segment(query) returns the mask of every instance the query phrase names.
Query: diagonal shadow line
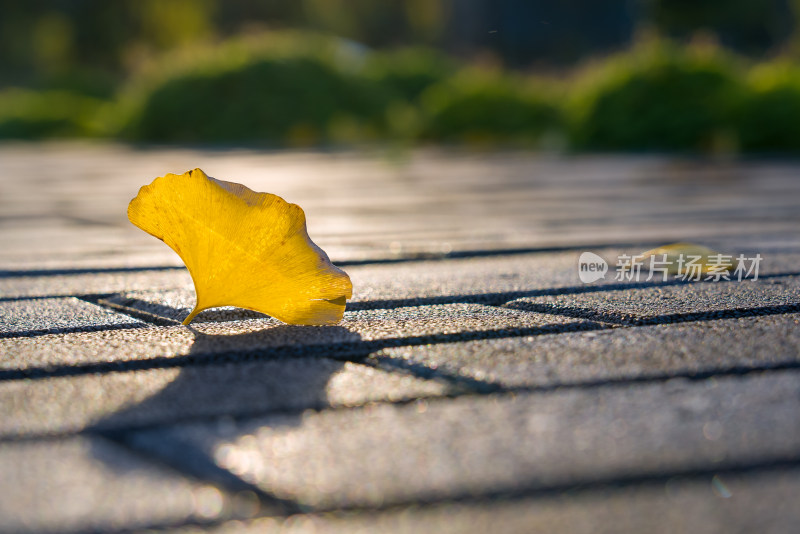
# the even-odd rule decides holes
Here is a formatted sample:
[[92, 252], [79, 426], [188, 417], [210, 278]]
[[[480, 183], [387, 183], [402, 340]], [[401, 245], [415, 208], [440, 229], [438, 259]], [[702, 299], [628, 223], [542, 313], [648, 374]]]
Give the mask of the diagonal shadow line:
[[[60, 299], [73, 298], [82, 298], [82, 296], [77, 294], [49, 294], [47, 295], [19, 296], [13, 297], [0, 297], [0, 303], [5, 302], [14, 302], [34, 300]], [[91, 296], [98, 298], [111, 296], [111, 294], [96, 294]]]
[[[800, 370], [800, 360], [786, 360], [779, 362], [772, 362], [754, 365], [738, 365], [726, 367], [722, 366], [702, 369], [687, 369], [677, 372], [675, 371], [632, 376], [625, 376], [547, 384], [503, 387], [491, 382], [481, 382], [486, 387], [484, 391], [473, 391], [478, 394], [491, 393], [545, 393], [565, 389], [587, 389], [636, 384], [643, 385], [657, 383], [675, 379], [683, 379], [691, 381], [702, 381], [714, 377], [739, 377], [755, 373], [788, 371], [792, 372]], [[373, 361], [363, 362], [383, 369], [390, 367], [414, 372], [417, 366], [406, 360], [373, 358]], [[435, 370], [427, 368], [431, 377], [438, 376], [433, 374]]]
[[[641, 289], [699, 284], [705, 283], [674, 279], [666, 281], [638, 282], [621, 283], [597, 285], [585, 285], [502, 292], [450, 295], [396, 299], [385, 299], [365, 301], [347, 302], [347, 311], [359, 311], [389, 309], [427, 305], [465, 303], [485, 304], [499, 306], [516, 299], [544, 296], [552, 296], [607, 292], [631, 289]], [[799, 272], [787, 272], [759, 275], [759, 279], [770, 279], [800, 276]], [[746, 283], [734, 279], [730, 280], [722, 280], [712, 283]]]
[[[170, 326], [181, 325], [180, 321], [172, 319], [166, 316], [153, 313], [133, 307], [131, 304], [137, 302], [144, 302], [137, 299], [126, 299], [125, 304], [116, 303], [109, 299], [114, 295], [101, 296], [85, 295], [77, 298], [84, 301], [146, 322], [158, 326]], [[174, 309], [167, 306], [157, 305], [159, 310], [166, 310], [173, 311]], [[152, 307], [157, 306], [146, 302]]]
[[40, 329], [6, 332], [0, 332], [0, 339], [16, 338], [35, 337], [57, 334], [81, 333], [133, 329], [146, 328], [150, 325], [143, 323], [127, 323], [122, 323], [106, 325], [92, 325], [77, 327], [69, 327], [45, 329]]
[[587, 320], [592, 320], [619, 325], [632, 326], [633, 324], [629, 321], [630, 317], [616, 313], [607, 313], [588, 308], [573, 306], [561, 306], [548, 303], [528, 302], [512, 302], [500, 305], [505, 308], [529, 312]]
[[[181, 320], [189, 313], [189, 309], [181, 310], [171, 306], [136, 298], [121, 298], [117, 295], [101, 298], [97, 298], [91, 295], [84, 295], [77, 298], [85, 301], [144, 321], [159, 326], [169, 326], [182, 325], [182, 321], [173, 317], [178, 316]], [[210, 314], [202, 312], [193, 320], [193, 324], [210, 322], [217, 323], [240, 321], [246, 319], [257, 319], [270, 318], [264, 313], [242, 308], [237, 308], [235, 313], [229, 312], [222, 312], [218, 309]], [[122, 302], [116, 302], [111, 298], [115, 297]]]
[[755, 317], [795, 313], [800, 312], [800, 304], [790, 304], [788, 305], [779, 305], [765, 306], [753, 308], [741, 307], [701, 312], [692, 312], [671, 314], [631, 319], [626, 323], [632, 326], [646, 326], [662, 324], [674, 324], [722, 319], [749, 317]]
[[513, 309], [580, 319], [598, 321], [624, 326], [649, 326], [661, 324], [678, 324], [686, 322], [693, 322], [746, 317], [751, 316], [765, 316], [794, 313], [800, 312], [800, 303], [796, 304], [776, 305], [751, 308], [743, 307], [697, 312], [689, 312], [640, 317], [615, 313], [600, 312], [590, 308], [574, 307], [564, 307], [543, 303], [534, 303], [522, 302], [508, 304], [504, 306]]
[[138, 267], [117, 267], [95, 268], [73, 268], [51, 269], [42, 269], [0, 270], [0, 278], [13, 278], [36, 277], [58, 276], [71, 275], [94, 274], [116, 274], [142, 272], [165, 271], [186, 270], [185, 266], [142, 266]]

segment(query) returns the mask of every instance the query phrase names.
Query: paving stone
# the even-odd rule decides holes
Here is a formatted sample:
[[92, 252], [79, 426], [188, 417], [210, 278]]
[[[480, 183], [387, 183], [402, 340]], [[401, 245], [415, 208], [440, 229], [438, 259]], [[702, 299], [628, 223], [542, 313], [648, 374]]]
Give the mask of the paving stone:
[[222, 323], [202, 323], [194, 327], [155, 327], [113, 332], [94, 332], [1, 340], [0, 346], [7, 356], [1, 360], [6, 380], [0, 382], [0, 397], [9, 408], [0, 422], [0, 434], [8, 436], [71, 432], [93, 425], [103, 427], [149, 424], [201, 416], [214, 416], [359, 404], [374, 401], [392, 401], [462, 392], [473, 386], [461, 377], [444, 377], [431, 381], [327, 359], [328, 354], [359, 361], [381, 347], [407, 343], [424, 344], [459, 338], [481, 329], [534, 329], [549, 325], [569, 324], [573, 319], [560, 321], [546, 315], [467, 304], [354, 312], [343, 326], [310, 328], [275, 324], [273, 319], [253, 319]]
[[70, 297], [27, 300], [0, 301], [0, 315], [3, 319], [0, 323], [0, 337], [22, 336], [32, 334], [56, 333], [78, 329], [101, 329], [111, 327], [133, 327], [142, 325], [141, 321], [127, 316], [118, 314], [84, 301]]
[[419, 532], [436, 532], [442, 534], [465, 534], [494, 532], [527, 534], [531, 532], [560, 532], [602, 534], [691, 532], [701, 534], [715, 534], [721, 532], [756, 532], [768, 534], [792, 533], [800, 522], [800, 511], [793, 504], [794, 497], [800, 490], [800, 470], [792, 468], [744, 474], [728, 473], [691, 478], [673, 478], [666, 481], [641, 484], [625, 487], [579, 490], [511, 500], [498, 499], [457, 504], [451, 503], [395, 509], [384, 512], [359, 512], [300, 515], [284, 518], [265, 517], [248, 521], [228, 521], [215, 528], [180, 529], [176, 532], [274, 533], [367, 534], [378, 532], [389, 534], [415, 534]]
[[82, 274], [62, 275], [14, 276], [0, 277], [0, 299], [7, 299], [113, 293], [137, 289], [156, 290], [191, 287], [191, 278], [186, 270], [169, 268], [164, 270], [145, 270], [126, 272], [91, 272]]
[[749, 280], [725, 282], [703, 282], [648, 288], [632, 288], [621, 290], [599, 291], [575, 295], [549, 295], [518, 299], [505, 304], [511, 308], [553, 313], [625, 324], [637, 324], [680, 320], [684, 316], [697, 317], [718, 311], [742, 309], [738, 315], [748, 315], [747, 309], [796, 306], [800, 305], [800, 276], [788, 276], [779, 278], [753, 281]]
[[[392, 507], [392, 503], [437, 502], [426, 506], [322, 518], [335, 531], [480, 531], [529, 531], [530, 524], [549, 531], [792, 531], [796, 520], [798, 421], [796, 304], [800, 253], [797, 165], [793, 163], [676, 161], [659, 157], [559, 157], [506, 154], [474, 156], [431, 151], [411, 153], [402, 164], [358, 154], [280, 154], [243, 150], [152, 150], [113, 145], [0, 145], [0, 316], [29, 296], [46, 307], [56, 297], [91, 294], [128, 307], [134, 319], [149, 320], [146, 310], [174, 321], [191, 305], [192, 283], [170, 250], [128, 223], [124, 209], [139, 187], [161, 174], [202, 166], [209, 174], [279, 194], [305, 208], [311, 237], [352, 275], [356, 292], [341, 326], [299, 329], [237, 310], [214, 310], [191, 328], [145, 326], [114, 331], [50, 334], [0, 340], [0, 433], [14, 450], [16, 465], [45, 465], [34, 452], [63, 442], [32, 437], [113, 428], [139, 440], [141, 454], [215, 462], [272, 494], [317, 506]], [[762, 280], [755, 284], [616, 286], [611, 278], [586, 287], [577, 278], [577, 259], [584, 246], [609, 259], [678, 240], [694, 240], [725, 253], [763, 253]], [[198, 495], [218, 495], [213, 488], [191, 489], [191, 505], [158, 498], [162, 489], [185, 495], [176, 485], [141, 489], [164, 513], [137, 508], [138, 493], [117, 494], [114, 480], [95, 482], [74, 476], [79, 487], [118, 501], [118, 517], [103, 500], [94, 514], [70, 500], [82, 490], [60, 485], [44, 497], [57, 503], [51, 523], [30, 523], [35, 530], [127, 529], [226, 517], [203, 514]], [[67, 468], [88, 479], [98, 474], [131, 477], [142, 471], [111, 453], [103, 465], [74, 460], [80, 453], [54, 451]], [[30, 488], [48, 486], [48, 467], [19, 474], [24, 490], [6, 500], [14, 518]], [[745, 372], [770, 366], [782, 371], [705, 381], [660, 381], [664, 376]], [[25, 321], [78, 321], [60, 306], [53, 313], [31, 306]], [[760, 308], [767, 316], [722, 318], [714, 313], [731, 308]], [[726, 499], [708, 492], [715, 473], [733, 495]], [[502, 248], [541, 249], [539, 253], [480, 257]], [[490, 391], [492, 385], [522, 389], [500, 395], [441, 396]], [[278, 528], [308, 530], [308, 516], [298, 516]], [[598, 480], [613, 487], [576, 492], [577, 485]], [[691, 323], [646, 326], [666, 315]], [[769, 466], [783, 457], [794, 469], [783, 474]], [[497, 491], [515, 494], [509, 502], [482, 498]], [[653, 480], [615, 488], [617, 482], [653, 475]], [[380, 369], [330, 358], [358, 358]], [[441, 503], [455, 496], [473, 500], [471, 504]], [[669, 477], [688, 473], [685, 488]], [[415, 261], [452, 254], [462, 259]]]
[[[170, 269], [183, 269], [183, 264], [178, 255], [161, 242], [143, 244], [132, 243], [126, 238], [104, 252], [99, 252], [92, 250], [83, 250], [71, 245], [63, 245], [79, 239], [71, 233], [85, 232], [85, 228], [53, 236], [53, 243], [59, 242], [67, 249], [63, 251], [50, 250], [38, 252], [21, 250], [17, 253], [4, 255], [0, 260], [0, 276], [21, 278], [39, 275], [52, 276], [87, 273], [108, 272], [120, 272], [141, 270], [147, 272], [155, 268]], [[14, 233], [22, 233], [21, 241], [30, 240], [34, 238], [15, 229]], [[100, 228], [99, 233], [107, 232], [106, 228]]]
[[434, 369], [439, 375], [464, 377], [507, 388], [550, 388], [567, 385], [576, 386], [618, 381], [733, 372], [751, 369], [800, 366], [800, 313], [763, 317], [747, 317], [676, 324], [668, 324], [532, 336], [514, 337], [424, 346], [387, 348], [373, 353], [371, 357], [377, 364], [395, 368]]
[[181, 524], [187, 521], [206, 521], [229, 517], [230, 498], [212, 486], [186, 478], [169, 469], [148, 463], [140, 457], [101, 439], [85, 437], [75, 437], [61, 440], [31, 441], [0, 443], [0, 487], [3, 497], [0, 501], [0, 529], [4, 532], [65, 532], [112, 531], [122, 529]]
[[[747, 235], [755, 231], [794, 232], [798, 223], [796, 168], [791, 164], [702, 161], [676, 163], [672, 159], [653, 157], [574, 156], [567, 158], [525, 154], [481, 155], [415, 152], [400, 160], [359, 154], [265, 153], [261, 151], [136, 150], [121, 146], [34, 145], [0, 147], [0, 176], [4, 176], [0, 223], [6, 227], [43, 216], [57, 217], [65, 226], [94, 225], [123, 226], [131, 237], [137, 233], [125, 222], [125, 207], [141, 185], [168, 171], [180, 172], [199, 166], [215, 177], [244, 183], [256, 190], [273, 192], [305, 207], [311, 233], [324, 247], [334, 244], [344, 236], [355, 236], [369, 242], [371, 250], [392, 247], [441, 246], [459, 242], [549, 244], [586, 243], [590, 240], [660, 238], [675, 241], [710, 234]], [[440, 228], [440, 235], [420, 239], [415, 232]], [[107, 250], [107, 245], [97, 243], [97, 251]], [[31, 250], [35, 241], [19, 246]], [[382, 236], [397, 236], [383, 244]]]
[[396, 401], [454, 393], [464, 389], [451, 384], [382, 371], [368, 366], [322, 358], [284, 358], [275, 360], [116, 372], [97, 372], [75, 376], [29, 380], [0, 381], [0, 403], [5, 407], [0, 422], [0, 438], [49, 435], [80, 431], [87, 428], [106, 429], [169, 423], [200, 417], [209, 418], [237, 416], [277, 411], [296, 412], [311, 408], [351, 406], [376, 401]]
[[[39, 370], [55, 377], [30, 381], [11, 380], [0, 383], [0, 394], [11, 408], [2, 421], [2, 435], [34, 435], [79, 430], [91, 425], [110, 427], [175, 421], [188, 417], [251, 414], [274, 410], [358, 404], [376, 400], [395, 400], [446, 394], [486, 385], [509, 387], [543, 387], [667, 376], [775, 366], [796, 362], [800, 344], [797, 326], [800, 315], [711, 321], [706, 324], [683, 324], [519, 337], [511, 329], [510, 338], [441, 344], [426, 342], [425, 333], [474, 328], [458, 323], [475, 315], [493, 327], [508, 325], [506, 312], [493, 307], [485, 316], [480, 305], [446, 305], [380, 313], [369, 322], [372, 311], [352, 313], [363, 320], [345, 322], [356, 331], [341, 327], [309, 328], [260, 324], [271, 319], [199, 324], [195, 330], [182, 327], [153, 328], [116, 332], [97, 332], [3, 340], [0, 345], [7, 354], [1, 365], [7, 370]], [[339, 345], [349, 348], [348, 358], [368, 357], [388, 370], [406, 370], [445, 381], [426, 382], [320, 358], [283, 358], [248, 364], [237, 352], [301, 346], [305, 343], [318, 347], [320, 356]], [[418, 346], [387, 348], [369, 342], [416, 333], [424, 336]], [[125, 372], [125, 367], [103, 367], [110, 362], [141, 363]], [[722, 344], [730, 344], [730, 351], [718, 350]], [[762, 340], [771, 338], [780, 340], [767, 345]], [[223, 364], [232, 357], [241, 363]], [[214, 359], [214, 354], [235, 355]], [[406, 343], [418, 343], [412, 335]], [[196, 363], [214, 364], [194, 367]]]
[[[211, 318], [237, 319], [224, 322], [199, 322], [190, 326], [154, 327], [114, 332], [93, 332], [0, 340], [0, 350], [8, 355], [0, 361], [0, 370], [25, 370], [48, 369], [88, 363], [145, 360], [167, 357], [211, 355], [238, 351], [249, 353], [261, 351], [261, 355], [300, 354], [334, 355], [343, 352], [353, 357], [366, 356], [369, 352], [387, 346], [434, 343], [473, 337], [483, 331], [497, 334], [566, 328], [579, 322], [575, 319], [474, 304], [449, 304], [420, 307], [401, 307], [390, 310], [370, 310], [347, 312], [340, 326], [313, 327], [285, 325], [271, 318], [241, 319], [253, 314], [245, 310], [221, 310], [210, 313]], [[183, 312], [170, 309], [166, 316], [183, 317]]]
[[[558, 487], [623, 480], [629, 477], [667, 476], [796, 459], [800, 444], [800, 373], [787, 371], [695, 382], [674, 379], [671, 383], [567, 390], [543, 394], [497, 395], [459, 398], [445, 402], [425, 401], [404, 405], [381, 404], [358, 409], [304, 413], [301, 418], [280, 415], [233, 422], [227, 425], [190, 424], [140, 433], [140, 438], [164, 447], [169, 455], [171, 443], [189, 444], [215, 460], [217, 465], [277, 496], [322, 508], [377, 506]], [[184, 454], [179, 447], [170, 454]]]

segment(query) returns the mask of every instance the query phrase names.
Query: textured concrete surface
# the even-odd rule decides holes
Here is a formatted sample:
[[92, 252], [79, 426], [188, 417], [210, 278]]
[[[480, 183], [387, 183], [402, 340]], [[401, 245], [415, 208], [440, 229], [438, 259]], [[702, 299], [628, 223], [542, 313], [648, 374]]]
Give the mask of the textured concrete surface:
[[194, 520], [212, 520], [224, 516], [223, 511], [230, 506], [230, 497], [211, 485], [189, 479], [178, 473], [152, 463], [99, 438], [72, 437], [61, 440], [34, 442], [25, 441], [0, 444], [0, 489], [4, 497], [0, 500], [0, 516], [4, 532], [77, 531], [145, 527], [154, 523], [179, 524]]
[[110, 327], [131, 327], [142, 326], [141, 322], [133, 318], [125, 317], [74, 298], [46, 298], [44, 299], [28, 300], [0, 301], [0, 314], [3, 318], [0, 328], [0, 338], [32, 336], [80, 330], [100, 330]]
[[[263, 153], [244, 150], [139, 149], [118, 146], [0, 144], [0, 491], [0, 531], [355, 532], [797, 532], [800, 465], [800, 168], [797, 162], [685, 160], [650, 157], [585, 157], [417, 152], [399, 161], [366, 154]], [[289, 327], [261, 314], [232, 308], [207, 311], [189, 328], [178, 325], [194, 304], [193, 284], [174, 253], [124, 220], [127, 201], [156, 176], [200, 166], [211, 175], [281, 195], [305, 208], [312, 237], [351, 275], [355, 291], [341, 324], [329, 327]], [[616, 258], [677, 240], [694, 240], [727, 254], [763, 255], [758, 280], [702, 282], [614, 280]], [[578, 279], [578, 256], [592, 250], [611, 263], [605, 279], [586, 285]]]
[[3, 226], [16, 231], [1, 234], [0, 249], [8, 251], [2, 263], [39, 268], [42, 256], [51, 262], [64, 253], [95, 268], [98, 264], [143, 264], [129, 257], [162, 251], [148, 237], [122, 225], [125, 210], [119, 210], [149, 178], [201, 166], [210, 176], [251, 185], [256, 190], [273, 192], [303, 206], [308, 216], [310, 234], [339, 260], [460, 250], [577, 245], [655, 240], [673, 241], [706, 237], [727, 238], [738, 243], [756, 238], [764, 246], [795, 240], [798, 221], [797, 200], [800, 191], [794, 162], [768, 161], [738, 162], [602, 156], [568, 158], [520, 153], [485, 154], [421, 152], [400, 160], [348, 154], [275, 153], [241, 150], [142, 149], [119, 146], [9, 144], [0, 148], [0, 173], [4, 178], [0, 198]]
[[[179, 326], [136, 328], [113, 334], [101, 332], [74, 332], [0, 340], [0, 346], [9, 354], [0, 364], [0, 373], [14, 370], [52, 374], [55, 366], [65, 363], [92, 363], [151, 360], [164, 356], [174, 356], [172, 362], [181, 362], [190, 356], [196, 360], [213, 358], [215, 354], [242, 351], [258, 352], [272, 349], [271, 355], [297, 354], [296, 348], [301, 347], [304, 354], [330, 355], [356, 353], [364, 354], [388, 346], [415, 345], [474, 338], [480, 331], [489, 336], [518, 335], [527, 332], [546, 332], [580, 327], [584, 322], [572, 318], [472, 304], [428, 305], [422, 309], [406, 307], [389, 310], [346, 312], [344, 320], [337, 326], [307, 327], [280, 324], [272, 318], [193, 323], [189, 328]], [[217, 313], [237, 315], [239, 311]]]
[[[390, 510], [382, 513], [335, 513], [293, 516], [287, 519], [267, 517], [246, 521], [227, 521], [210, 532], [285, 534], [309, 532], [339, 534], [415, 534], [421, 532], [456, 534], [467, 532], [526, 534], [533, 532], [569, 532], [590, 534], [612, 534], [620, 532], [650, 532], [657, 533], [692, 532], [706, 534], [733, 532], [785, 533], [794, 531], [800, 520], [800, 512], [787, 496], [800, 491], [800, 473], [791, 468], [750, 473], [671, 478], [665, 481], [639, 483], [631, 486], [609, 486], [506, 500], [437, 505]], [[186, 529], [179, 532], [198, 532], [200, 529]]]
[[644, 289], [630, 288], [623, 291], [607, 291], [565, 296], [565, 295], [525, 298], [507, 303], [506, 307], [591, 319], [620, 324], [649, 324], [661, 322], [675, 322], [713, 316], [718, 312], [728, 311], [732, 314], [748, 315], [750, 310], [792, 308], [800, 306], [800, 276], [782, 276], [756, 280], [744, 280], [740, 282], [702, 282]]
[[696, 382], [614, 387], [509, 396], [464, 397], [446, 402], [423, 401], [401, 406], [386, 405], [305, 415], [300, 419], [283, 416], [248, 420], [221, 429], [218, 425], [185, 425], [145, 435], [157, 443], [193, 443], [222, 467], [280, 497], [323, 508], [377, 506], [458, 498], [483, 493], [501, 493], [615, 481], [632, 477], [671, 476], [758, 462], [774, 462], [792, 458], [800, 445], [800, 420], [797, 416], [800, 371], [776, 376], [737, 377]]
[[394, 402], [447, 394], [465, 389], [443, 381], [425, 380], [400, 373], [391, 374], [368, 366], [322, 358], [295, 357], [259, 362], [248, 362], [108, 372], [96, 371], [75, 376], [46, 378], [29, 381], [13, 380], [0, 383], [0, 402], [4, 407], [4, 416], [0, 424], [0, 437], [43, 436], [80, 431], [88, 428], [103, 429], [170, 423], [200, 417], [241, 416], [282, 410], [296, 412], [306, 409], [357, 405], [377, 401]]
[[47, 270], [42, 271], [30, 269], [25, 271], [13, 270], [0, 279], [0, 298], [9, 299], [38, 298], [54, 296], [79, 296], [87, 294], [102, 294], [127, 291], [132, 289], [161, 290], [191, 287], [191, 279], [187, 272], [173, 269], [139, 270], [127, 271], [128, 267], [116, 268], [125, 270], [108, 272], [103, 268], [87, 272], [85, 268], [75, 268], [73, 263], [68, 263], [66, 267]]
[[380, 350], [372, 355], [378, 364], [400, 367], [425, 366], [444, 376], [460, 376], [511, 389], [550, 389], [629, 381], [657, 381], [677, 377], [688, 377], [735, 374], [748, 370], [794, 367], [800, 365], [800, 314], [784, 314], [775, 316], [723, 319], [677, 324], [664, 324], [632, 328], [606, 326], [593, 330], [534, 336], [514, 337], [430, 346], [393, 348]]

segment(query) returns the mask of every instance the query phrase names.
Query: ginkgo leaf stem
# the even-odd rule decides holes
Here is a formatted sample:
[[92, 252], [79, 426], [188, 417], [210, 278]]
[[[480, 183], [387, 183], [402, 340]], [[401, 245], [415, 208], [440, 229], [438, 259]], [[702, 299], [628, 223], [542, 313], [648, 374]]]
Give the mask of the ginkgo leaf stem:
[[195, 307], [192, 311], [186, 318], [182, 323], [182, 325], [188, 325], [202, 309]]

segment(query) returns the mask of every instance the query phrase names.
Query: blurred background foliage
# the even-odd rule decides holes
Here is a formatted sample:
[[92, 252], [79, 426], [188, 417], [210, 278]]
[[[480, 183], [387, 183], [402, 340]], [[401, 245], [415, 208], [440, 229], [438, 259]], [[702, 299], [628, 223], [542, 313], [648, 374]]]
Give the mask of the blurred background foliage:
[[800, 0], [559, 0], [113, 0], [0, 0], [0, 138], [112, 138], [139, 142], [243, 144], [273, 147], [350, 146], [365, 143], [433, 143], [587, 150], [668, 150], [714, 152], [800, 152]]

